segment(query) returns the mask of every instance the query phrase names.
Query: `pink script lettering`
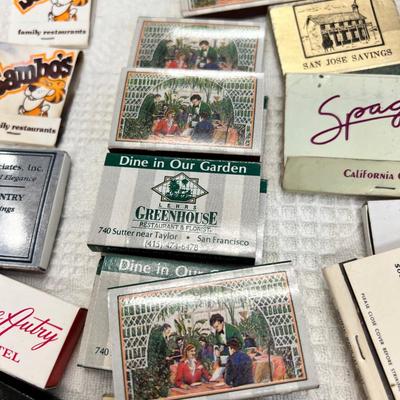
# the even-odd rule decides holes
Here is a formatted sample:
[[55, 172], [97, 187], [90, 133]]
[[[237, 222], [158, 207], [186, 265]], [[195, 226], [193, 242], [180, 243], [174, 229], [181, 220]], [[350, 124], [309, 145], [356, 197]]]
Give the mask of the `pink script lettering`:
[[2, 336], [8, 332], [18, 330], [37, 337], [40, 341], [30, 348], [34, 351], [45, 346], [54, 341], [58, 340], [58, 333], [64, 329], [61, 327], [51, 323], [49, 318], [43, 319], [34, 316], [35, 312], [35, 308], [28, 307], [13, 313], [7, 313], [4, 311], [0, 310], [0, 336]]
[[332, 112], [327, 111], [327, 105], [332, 103], [335, 99], [340, 99], [341, 95], [335, 95], [324, 101], [320, 106], [318, 110], [319, 115], [332, 117], [335, 123], [332, 127], [321, 131], [315, 134], [311, 137], [311, 143], [318, 145], [324, 145], [332, 142], [338, 139], [343, 134], [346, 141], [350, 140], [350, 130], [353, 125], [367, 123], [371, 121], [383, 119], [390, 119], [393, 128], [400, 128], [400, 100], [397, 100], [386, 107], [383, 106], [379, 103], [369, 105], [365, 107], [357, 106], [347, 113], [343, 119], [339, 116]]

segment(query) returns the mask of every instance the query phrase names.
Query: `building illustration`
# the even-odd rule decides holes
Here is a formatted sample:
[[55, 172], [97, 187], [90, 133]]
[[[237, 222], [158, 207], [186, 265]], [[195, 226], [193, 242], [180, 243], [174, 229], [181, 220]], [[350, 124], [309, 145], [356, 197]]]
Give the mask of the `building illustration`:
[[363, 2], [364, 7], [360, 8], [360, 0], [354, 0], [346, 10], [339, 6], [334, 10], [330, 9], [330, 12], [326, 12], [316, 13], [314, 9], [305, 14], [307, 10], [303, 8], [304, 22], [299, 27], [305, 51], [307, 56], [313, 56], [320, 55], [332, 52], [336, 52], [382, 44], [381, 39], [371, 3], [368, 4]]

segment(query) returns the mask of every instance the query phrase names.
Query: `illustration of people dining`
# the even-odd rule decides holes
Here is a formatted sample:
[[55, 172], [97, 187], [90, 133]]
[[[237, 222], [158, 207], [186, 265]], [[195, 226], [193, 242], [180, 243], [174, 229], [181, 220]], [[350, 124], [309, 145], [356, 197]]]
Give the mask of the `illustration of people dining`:
[[159, 43], [154, 52], [151, 62], [151, 66], [157, 68], [176, 69], [219, 70], [233, 70], [237, 61], [235, 56], [231, 55], [228, 60], [226, 55], [232, 53], [232, 49], [235, 45], [231, 43], [228, 45], [223, 44], [219, 46], [215, 42], [213, 47], [208, 40], [202, 40], [195, 45], [190, 42], [180, 41], [168, 39], [163, 39]]
[[226, 323], [224, 318], [221, 314], [217, 313], [212, 315], [209, 322], [215, 333], [215, 340], [219, 348], [216, 352], [217, 357], [222, 356], [226, 357], [221, 361], [224, 366], [226, 358], [229, 355], [228, 342], [233, 339], [236, 339], [238, 343], [240, 348], [242, 348], [244, 343], [242, 336], [238, 328], [233, 325]]
[[158, 136], [162, 135], [167, 136], [175, 136], [180, 135], [181, 131], [175, 117], [175, 113], [172, 111], [167, 111], [165, 118], [162, 119], [157, 122], [154, 129], [154, 134]]
[[186, 346], [181, 362], [179, 362], [175, 378], [175, 386], [184, 389], [188, 389], [190, 385], [204, 381], [209, 381], [211, 377], [207, 370], [200, 361], [196, 359], [196, 347], [191, 344]]
[[226, 146], [237, 146], [242, 141], [242, 137], [234, 123], [234, 119], [228, 101], [218, 95], [211, 96], [209, 92], [205, 94], [196, 92], [182, 93], [168, 90], [161, 94], [157, 92], [148, 94], [145, 98], [139, 112], [139, 116], [134, 125], [126, 123], [124, 134], [129, 137], [161, 141], [181, 143], [193, 142], [200, 144], [213, 143]]
[[253, 368], [252, 359], [245, 353], [241, 350], [239, 341], [235, 337], [234, 339], [229, 340], [227, 344], [229, 351], [229, 357], [228, 357], [225, 369], [225, 374], [224, 378], [227, 385], [234, 387], [241, 386], [254, 383], [253, 372]]
[[272, 342], [259, 336], [255, 336], [255, 332], [245, 330], [235, 322], [228, 323], [225, 316], [219, 313], [213, 313], [204, 323], [209, 323], [209, 328], [204, 326], [203, 333], [198, 336], [188, 336], [178, 329], [175, 333], [169, 323], [164, 323], [152, 330], [148, 359], [149, 365], [158, 377], [160, 385], [163, 389], [157, 392], [161, 397], [178, 397], [185, 393], [201, 393], [208, 390], [227, 390], [237, 387], [275, 381], [281, 381], [288, 378], [288, 365], [282, 352], [277, 352]]
[[200, 336], [199, 341], [201, 348], [198, 350], [197, 357], [200, 361], [205, 361], [212, 362], [214, 359], [214, 350], [212, 345], [208, 343], [208, 341], [207, 337], [203, 335], [204, 336]]
[[183, 53], [177, 52], [175, 58], [167, 59], [165, 64], [165, 68], [170, 69], [188, 69], [187, 56]]

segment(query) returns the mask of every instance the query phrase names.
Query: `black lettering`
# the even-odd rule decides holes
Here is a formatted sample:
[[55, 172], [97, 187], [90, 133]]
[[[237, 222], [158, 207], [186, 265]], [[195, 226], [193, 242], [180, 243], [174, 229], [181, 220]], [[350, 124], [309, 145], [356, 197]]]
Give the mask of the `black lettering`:
[[24, 10], [28, 9], [30, 7], [39, 0], [19, 0], [18, 5]]
[[2, 77], [0, 73], [0, 97], [7, 93], [7, 91], [18, 90], [23, 85], [35, 83], [42, 77], [48, 77], [54, 79], [64, 78], [71, 75], [73, 68], [73, 57], [71, 56], [64, 57], [62, 53], [57, 53], [56, 58], [48, 63], [44, 61], [42, 57], [34, 58], [32, 65], [21, 65], [5, 71]]
[[60, 52], [57, 56], [59, 60], [58, 63], [59, 73], [61, 77], [65, 77], [70, 75], [72, 71], [73, 65], [73, 60], [71, 56], [70, 56], [63, 58], [63, 56]]
[[22, 83], [31, 83], [36, 76], [35, 69], [36, 68], [32, 65], [28, 65], [30, 66], [19, 66], [15, 68], [16, 76], [16, 80]]

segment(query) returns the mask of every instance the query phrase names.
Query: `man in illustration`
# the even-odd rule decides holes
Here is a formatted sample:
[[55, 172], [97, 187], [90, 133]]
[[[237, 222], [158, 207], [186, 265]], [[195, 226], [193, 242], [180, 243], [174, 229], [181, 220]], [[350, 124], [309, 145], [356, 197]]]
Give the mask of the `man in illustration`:
[[159, 94], [155, 94], [154, 97], [154, 110], [153, 114], [154, 116], [158, 116], [162, 114], [162, 111], [164, 106], [161, 95]]
[[169, 365], [172, 359], [171, 358], [172, 353], [168, 346], [168, 341], [172, 333], [172, 328], [170, 324], [165, 323], [161, 326], [154, 327], [150, 334], [148, 346], [148, 366], [159, 381], [158, 390], [158, 397], [168, 397], [170, 378], [170, 372]]
[[256, 348], [256, 343], [255, 339], [248, 334], [246, 332], [244, 340], [244, 347], [245, 349], [250, 348]]
[[218, 57], [218, 54], [216, 49], [210, 46], [209, 42], [207, 40], [203, 40], [199, 43], [200, 51], [200, 57], [199, 68], [204, 68], [207, 62], [207, 58], [217, 61]]
[[188, 122], [188, 114], [184, 107], [181, 107], [177, 115], [177, 122], [180, 129], [183, 130], [186, 128], [187, 120]]
[[200, 114], [205, 113], [209, 115], [211, 115], [211, 110], [210, 106], [206, 103], [202, 101], [202, 97], [198, 94], [193, 94], [190, 99], [191, 104], [192, 104], [189, 108], [189, 113], [191, 116], [191, 127], [195, 127], [195, 126], [200, 120]]
[[212, 123], [210, 122], [208, 114], [205, 112], [201, 112], [200, 115], [199, 121], [194, 128], [192, 134], [192, 140], [195, 142], [205, 142], [207, 143], [212, 142], [213, 138], [214, 131], [214, 127]]
[[157, 68], [165, 68], [166, 62], [169, 60], [175, 59], [175, 54], [176, 48], [173, 41], [171, 40], [167, 40], [163, 39], [165, 40], [161, 40], [156, 49], [154, 52], [153, 57], [151, 62], [151, 66]]
[[203, 68], [205, 70], [220, 70], [220, 68], [217, 62], [216, 58], [212, 57], [213, 56], [208, 56], [206, 62], [206, 63]]
[[197, 66], [199, 56], [197, 52], [198, 51], [190, 50], [187, 57], [188, 68], [191, 69], [195, 69]]
[[184, 353], [185, 344], [184, 339], [183, 337], [179, 336], [175, 339], [176, 348], [174, 350], [172, 357], [174, 361], [174, 362], [179, 363], [181, 360]]
[[165, 322], [162, 326], [155, 327], [151, 332], [149, 339], [149, 343], [148, 360], [150, 364], [154, 361], [158, 362], [165, 360], [169, 361], [169, 356], [172, 354], [168, 347], [168, 341], [172, 333], [172, 326]]
[[158, 119], [162, 108], [161, 94], [149, 94], [145, 99], [140, 109], [139, 114], [139, 119], [143, 120], [144, 128], [148, 130], [148, 131], [152, 130], [153, 124], [154, 119]]
[[246, 354], [240, 350], [240, 346], [238, 340], [234, 338], [229, 340], [227, 344], [229, 349], [229, 356], [226, 364], [225, 373], [225, 383], [230, 386], [235, 387], [246, 385], [254, 383], [252, 361], [250, 357]]
[[199, 340], [200, 346], [200, 348], [197, 353], [197, 357], [200, 361], [204, 362], [204, 361], [208, 362], [212, 362], [214, 358], [214, 354], [213, 347], [211, 344], [209, 344], [206, 336], [200, 336]]
[[229, 354], [228, 346], [227, 345], [230, 340], [235, 339], [237, 340], [240, 349], [243, 347], [243, 339], [241, 334], [237, 327], [234, 326], [225, 322], [224, 318], [221, 314], [217, 313], [212, 315], [210, 319], [210, 326], [214, 329], [215, 333], [215, 343], [219, 346], [219, 350], [215, 351], [217, 357], [222, 356], [228, 356]]
[[334, 50], [333, 46], [334, 44], [329, 35], [324, 35], [323, 38], [322, 45], [326, 53], [327, 52], [332, 51]]

